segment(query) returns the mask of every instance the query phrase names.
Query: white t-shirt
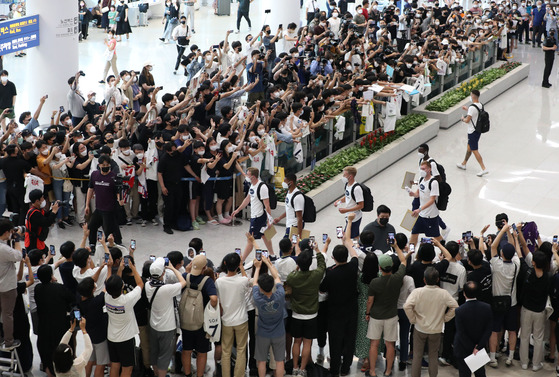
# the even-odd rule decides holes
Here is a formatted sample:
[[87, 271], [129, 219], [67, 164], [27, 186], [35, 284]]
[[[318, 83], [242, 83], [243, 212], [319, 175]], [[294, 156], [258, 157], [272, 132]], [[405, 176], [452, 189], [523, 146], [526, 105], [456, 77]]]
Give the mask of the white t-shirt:
[[[37, 308], [34, 296], [34, 290], [37, 284], [41, 283], [40, 282], [37, 275], [37, 271], [41, 265], [36, 265], [38, 266], [32, 266], [31, 269], [33, 273], [34, 277], [34, 283], [30, 286], [28, 287], [29, 309], [32, 312], [36, 312]], [[26, 271], [25, 276], [25, 280], [28, 281], [29, 279], [29, 275]]]
[[410, 276], [406, 275], [403, 280], [403, 284], [400, 290], [400, 294], [398, 299], [397, 306], [398, 309], [403, 309], [405, 302], [411, 293], [415, 288], [414, 279]]
[[289, 50], [295, 46], [296, 41], [288, 41], [285, 37], [293, 38], [297, 38], [297, 34], [296, 30], [291, 31], [287, 30], [286, 30], [283, 35], [283, 47], [284, 45], [283, 51], [289, 53]]
[[334, 34], [334, 39], [339, 39], [339, 33], [340, 29], [341, 21], [339, 17], [335, 18], [332, 17], [328, 19], [328, 21], [330, 28], [330, 32], [331, 30]]
[[245, 297], [246, 291], [249, 287], [250, 281], [248, 278], [241, 275], [236, 275], [234, 276], [227, 276], [221, 277], [216, 280], [216, 286], [223, 311], [222, 318], [221, 316], [223, 326], [235, 326], [240, 325], [248, 321], [248, 316]]
[[[269, 199], [268, 187], [263, 183], [259, 189], [259, 185], [263, 182], [259, 180], [255, 185], [251, 185], [249, 189], [250, 200], [251, 208], [251, 218], [257, 218], [263, 215], [265, 211], [263, 200], [265, 199]], [[260, 199], [259, 199], [257, 189], [260, 193]]]
[[[492, 269], [492, 290], [493, 296], [500, 296], [511, 295], [511, 306], [515, 306], [517, 304], [516, 295], [517, 297], [516, 291], [518, 276], [520, 269], [520, 260], [516, 254], [511, 260], [512, 263], [505, 262], [500, 258], [498, 256], [491, 258], [490, 264]], [[514, 277], [514, 286], [511, 293], [511, 288]], [[516, 278], [515, 275], [515, 265], [516, 267]]]
[[[471, 116], [471, 121], [467, 124], [468, 128], [467, 132], [470, 134], [474, 132], [475, 132], [475, 125], [477, 122], [479, 111], [474, 108], [473, 106], [469, 106], [467, 115]], [[479, 103], [473, 103], [471, 104], [475, 106], [479, 109], [483, 108], [482, 107], [482, 104], [478, 102]]]
[[445, 273], [441, 275], [440, 280], [440, 286], [449, 292], [455, 300], [459, 300], [459, 292], [462, 288], [466, 282], [466, 271], [464, 267], [461, 263], [455, 262], [450, 262], [448, 267]]
[[286, 227], [289, 228], [293, 226], [297, 226], [297, 220], [296, 211], [304, 211], [304, 204], [305, 200], [304, 199], [303, 194], [298, 194], [295, 198], [293, 203], [292, 199], [295, 193], [300, 192], [296, 187], [292, 193], [288, 193], [285, 200], [286, 210]]
[[98, 267], [92, 269], [88, 269], [82, 274], [79, 266], [75, 266], [73, 270], [73, 276], [78, 284], [83, 280], [88, 277], [93, 277], [99, 268], [102, 268], [96, 283], [96, 289], [94, 293], [94, 297], [98, 295], [104, 290], [105, 286], [105, 281], [107, 276], [108, 270], [108, 266]]
[[112, 342], [123, 342], [134, 338], [139, 332], [133, 307], [140, 300], [142, 289], [137, 285], [132, 291], [127, 294], [122, 294], [115, 299], [107, 293], [105, 296], [105, 304], [108, 315], [108, 326], [107, 339]]
[[[175, 296], [180, 294], [182, 289], [181, 283], [175, 283], [173, 284], [166, 284], [160, 287], [156, 294], [151, 307], [150, 325], [153, 330], [162, 332], [174, 330], [178, 327], [177, 326], [175, 317], [174, 302], [173, 300]], [[150, 281], [145, 286], [146, 296], [149, 302], [151, 299], [153, 294], [157, 288], [152, 286]]]
[[[439, 183], [433, 177], [428, 181], [422, 180], [419, 184], [419, 193], [420, 205], [421, 207], [429, 201], [432, 196], [439, 197]], [[436, 202], [427, 208], [421, 211], [419, 215], [424, 218], [431, 218], [439, 216], [439, 211], [437, 207]], [[431, 185], [431, 189], [429, 189], [429, 181], [432, 181]]]
[[[350, 186], [348, 184], [345, 190], [345, 204], [344, 208], [350, 208], [354, 207], [359, 203], [364, 201], [362, 188], [358, 185], [354, 190], [353, 187], [358, 183], [354, 181], [354, 184]], [[362, 217], [362, 210], [357, 210], [359, 211], [355, 211], [355, 215], [354, 222], [360, 220]], [[355, 198], [353, 201], [352, 193], [353, 189], [353, 195]], [[347, 213], [346, 216], [347, 218]]]

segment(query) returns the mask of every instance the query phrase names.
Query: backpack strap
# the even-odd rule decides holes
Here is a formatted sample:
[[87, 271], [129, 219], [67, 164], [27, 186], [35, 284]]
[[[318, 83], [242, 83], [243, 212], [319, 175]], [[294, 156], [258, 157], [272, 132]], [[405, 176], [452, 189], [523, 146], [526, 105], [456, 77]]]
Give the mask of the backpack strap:
[[[474, 107], [478, 112], [478, 121], [479, 119], [480, 108], [476, 105], [472, 103], [469, 107]], [[481, 102], [477, 102], [480, 103], [482, 107], [481, 110], [484, 111], [484, 106]], [[473, 119], [471, 119], [472, 125], [473, 123]], [[474, 124], [474, 128], [475, 127], [478, 125]]]
[[198, 284], [197, 290], [200, 291], [203, 289], [204, 285], [209, 278], [209, 276], [205, 276], [201, 282], [202, 283]]
[[261, 196], [260, 194], [260, 190], [262, 186], [264, 183], [265, 182], [260, 182], [256, 190], [257, 192], [257, 198], [262, 202]]
[[360, 186], [360, 184], [356, 182], [355, 183], [353, 186], [350, 194], [353, 201], [356, 202], [355, 196], [354, 195], [354, 191], [357, 186]]
[[190, 288], [191, 284], [191, 283], [190, 279], [191, 275], [192, 274], [188, 273], [185, 280], [186, 280], [186, 284], [185, 288]]
[[158, 291], [161, 287], [162, 286], [157, 286], [159, 287], [156, 287], [151, 299], [150, 300], [149, 304], [150, 308], [151, 308], [156, 295]]
[[294, 203], [295, 197], [300, 194], [302, 195], [302, 192], [298, 191], [296, 191], [293, 195], [291, 199], [291, 204], [294, 210], [295, 210]]

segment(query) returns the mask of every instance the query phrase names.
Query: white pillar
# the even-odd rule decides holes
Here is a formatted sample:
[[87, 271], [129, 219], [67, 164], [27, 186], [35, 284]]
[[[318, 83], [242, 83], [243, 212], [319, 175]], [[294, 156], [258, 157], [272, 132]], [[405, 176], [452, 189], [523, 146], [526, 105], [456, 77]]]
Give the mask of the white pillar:
[[75, 75], [79, 68], [78, 36], [79, 32], [78, 3], [74, 0], [27, 1], [27, 14], [39, 14], [40, 36], [40, 46], [28, 50], [28, 57], [36, 68], [29, 71], [29, 103], [36, 104], [39, 98], [48, 93], [49, 97], [39, 119], [40, 124], [49, 123], [51, 114], [49, 110], [63, 106], [67, 108], [66, 96], [69, 89], [67, 82], [68, 78]]
[[301, 25], [301, 19], [300, 0], [267, 0], [264, 4], [264, 10], [270, 9], [270, 13], [264, 15], [264, 23], [270, 25], [272, 31], [275, 32], [280, 24], [283, 24], [283, 31], [287, 30], [287, 25], [292, 22], [296, 23], [298, 27]]

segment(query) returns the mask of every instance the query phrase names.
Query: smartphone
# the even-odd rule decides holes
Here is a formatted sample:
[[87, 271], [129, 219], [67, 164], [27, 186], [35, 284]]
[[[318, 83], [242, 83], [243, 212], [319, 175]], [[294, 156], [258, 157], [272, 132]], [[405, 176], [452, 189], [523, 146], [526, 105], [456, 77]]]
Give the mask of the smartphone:
[[323, 234], [322, 240], [323, 238], [323, 244], [325, 244], [328, 238], [328, 235], [327, 234]]
[[154, 255], [150, 255], [149, 258], [152, 262], [156, 260], [156, 256]]
[[421, 243], [426, 244], [432, 244], [432, 242], [431, 238], [427, 237], [423, 237], [421, 240]]
[[213, 44], [212, 49], [218, 49], [219, 47], [219, 45], [214, 45]]
[[200, 253], [200, 255], [204, 255], [205, 257], [206, 253], [205, 251], [200, 251], [199, 255]]
[[359, 247], [359, 242], [355, 239], [353, 239], [353, 246], [355, 247]]
[[262, 257], [262, 250], [258, 249], [255, 252], [255, 256], [258, 261], [261, 261]]
[[124, 259], [124, 265], [125, 267], [129, 267], [129, 264], [130, 256], [127, 255], [123, 257]]
[[466, 242], [470, 242], [472, 239], [472, 231], [468, 231], [467, 233], [466, 231]]
[[235, 31], [233, 30], [229, 30], [229, 33], [233, 33]]
[[130, 243], [130, 247], [132, 250], [136, 250], [136, 240], [132, 239], [131, 239]]
[[27, 254], [27, 252], [25, 248], [22, 248], [22, 258], [25, 259]]
[[269, 252], [267, 250], [263, 250], [262, 252], [262, 256], [264, 256], [266, 258], [270, 257], [269, 256]]
[[78, 322], [81, 321], [81, 315], [80, 310], [75, 310], [73, 311], [74, 317]]
[[558, 235], [554, 235], [553, 238], [553, 243], [557, 243], [558, 239]]
[[60, 106], [59, 111], [60, 113], [64, 113], [64, 106]]
[[239, 255], [240, 257], [241, 253], [241, 249], [239, 248], [235, 248], [235, 253]]
[[104, 259], [105, 263], [108, 263], [110, 258], [110, 254], [109, 253], [105, 253], [104, 255]]
[[409, 244], [409, 250], [411, 253], [415, 252], [415, 245], [413, 244]]
[[389, 245], [394, 245], [395, 241], [395, 234], [391, 232], [389, 233], [388, 234], [388, 241]]
[[292, 235], [292, 244], [296, 244], [297, 242], [297, 235]]
[[278, 28], [281, 29], [283, 29], [283, 24], [279, 24]]
[[340, 239], [344, 238], [343, 237], [343, 227], [341, 226], [337, 226], [336, 229], [337, 238]]
[[512, 223], [511, 226], [513, 230], [513, 231], [517, 233], [518, 232], [517, 227], [515, 223]]
[[103, 232], [102, 230], [98, 230], [97, 235], [97, 239], [100, 240], [103, 238]]
[[275, 109], [278, 105], [278, 103], [274, 103], [271, 107], [273, 109]]
[[48, 94], [47, 95], [46, 93], [45, 98], [48, 98]]
[[165, 264], [164, 264], [166, 268], [169, 264], [169, 259], [166, 257], [164, 257], [164, 260]]
[[315, 244], [315, 236], [309, 236], [309, 239], [312, 244]]
[[54, 256], [56, 254], [55, 250], [55, 246], [54, 245], [50, 245], [49, 250], [50, 248], [50, 254]]

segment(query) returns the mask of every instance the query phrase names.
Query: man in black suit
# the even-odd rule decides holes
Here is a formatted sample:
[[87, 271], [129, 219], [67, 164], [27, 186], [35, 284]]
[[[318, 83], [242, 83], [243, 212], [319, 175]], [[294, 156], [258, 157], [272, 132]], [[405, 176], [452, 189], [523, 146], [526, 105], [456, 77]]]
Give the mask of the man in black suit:
[[[456, 334], [454, 344], [454, 353], [457, 360], [460, 377], [471, 377], [471, 371], [464, 361], [464, 358], [483, 349], [487, 346], [492, 329], [492, 311], [490, 305], [477, 300], [477, 296], [479, 292], [479, 286], [477, 282], [469, 281], [464, 285], [463, 293], [466, 299], [465, 303], [455, 310]], [[485, 367], [482, 367], [474, 373], [476, 377], [486, 377]]]

